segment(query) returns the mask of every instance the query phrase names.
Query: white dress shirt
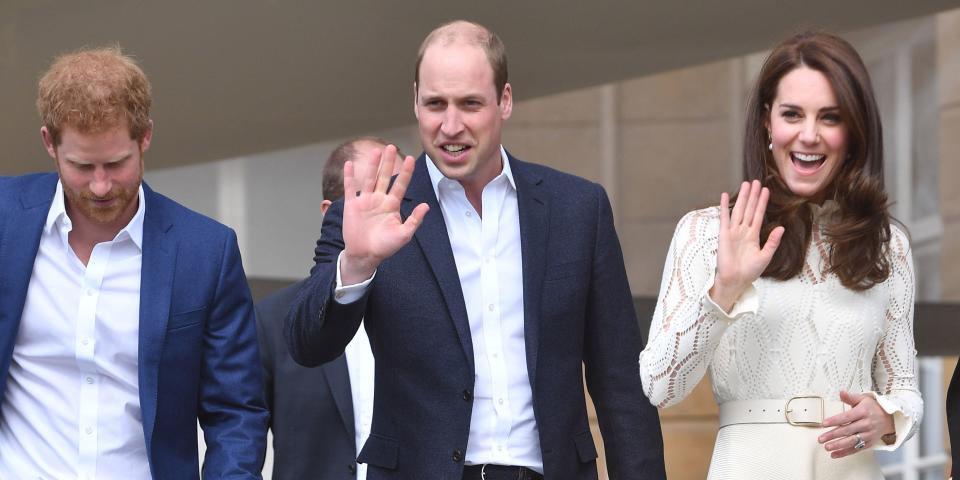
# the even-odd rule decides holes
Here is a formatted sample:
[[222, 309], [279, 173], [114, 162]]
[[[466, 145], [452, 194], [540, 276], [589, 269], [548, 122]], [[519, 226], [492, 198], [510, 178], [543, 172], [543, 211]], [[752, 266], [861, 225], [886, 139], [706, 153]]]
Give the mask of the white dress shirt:
[[62, 186], [59, 182], [44, 226], [8, 374], [5, 397], [0, 408], [0, 479], [150, 479], [150, 475], [141, 417], [138, 384], [138, 337], [143, 228], [145, 201], [141, 186], [138, 210], [128, 225], [110, 242], [97, 243], [85, 267], [67, 241], [73, 224], [66, 213]]
[[[358, 332], [347, 346], [345, 352], [350, 384], [354, 418], [356, 452], [359, 454], [370, 433], [372, 419], [374, 387], [374, 359], [364, 326], [361, 322]], [[357, 480], [366, 480], [367, 464], [359, 463], [357, 467]]]
[[[542, 473], [543, 465], [537, 424], [534, 417], [532, 391], [528, 374], [525, 349], [521, 241], [516, 187], [506, 152], [501, 148], [503, 171], [485, 186], [482, 193], [482, 217], [473, 209], [460, 182], [444, 177], [428, 156], [426, 165], [441, 208], [456, 264], [468, 316], [475, 359], [474, 400], [465, 463], [469, 465], [486, 463], [525, 466]], [[336, 302], [349, 303], [359, 298], [372, 280], [350, 286], [343, 286], [340, 278], [338, 258]]]

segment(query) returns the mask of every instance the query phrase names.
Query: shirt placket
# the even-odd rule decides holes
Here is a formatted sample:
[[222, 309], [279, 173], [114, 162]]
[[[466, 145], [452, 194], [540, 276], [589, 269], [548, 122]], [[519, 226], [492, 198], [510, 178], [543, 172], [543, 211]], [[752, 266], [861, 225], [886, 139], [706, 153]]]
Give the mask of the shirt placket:
[[500, 216], [504, 193], [503, 182], [504, 178], [500, 177], [491, 182], [484, 190], [482, 197], [482, 207], [484, 214], [481, 220], [481, 273], [480, 278], [483, 307], [482, 311], [484, 338], [490, 370], [495, 418], [493, 442], [494, 456], [501, 462], [508, 462], [509, 453], [507, 448], [512, 421], [506, 360], [503, 349], [503, 335], [500, 293], [497, 270], [497, 255], [496, 248], [499, 235]]
[[79, 421], [79, 471], [81, 479], [93, 479], [96, 475], [96, 465], [98, 453], [98, 413], [100, 376], [97, 371], [95, 355], [96, 339], [96, 315], [105, 273], [114, 242], [99, 243], [93, 249], [83, 276], [77, 319], [76, 342], [76, 360], [80, 376]]

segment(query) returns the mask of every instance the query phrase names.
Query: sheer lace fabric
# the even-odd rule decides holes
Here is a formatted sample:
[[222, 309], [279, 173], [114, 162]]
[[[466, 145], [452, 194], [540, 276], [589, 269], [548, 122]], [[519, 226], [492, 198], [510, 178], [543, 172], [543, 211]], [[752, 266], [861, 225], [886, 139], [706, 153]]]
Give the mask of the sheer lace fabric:
[[719, 208], [715, 207], [687, 213], [679, 222], [668, 252], [661, 287], [647, 345], [639, 359], [642, 383], [651, 402], [663, 408], [683, 400], [709, 370], [715, 398], [719, 404], [732, 400], [783, 399], [799, 395], [818, 395], [838, 401], [840, 390], [868, 393], [876, 398], [884, 410], [894, 415], [898, 441], [885, 449], [894, 449], [913, 434], [922, 417], [923, 403], [918, 389], [916, 357], [913, 336], [914, 271], [908, 237], [894, 226], [888, 249], [892, 272], [885, 282], [861, 293], [843, 287], [835, 275], [826, 273], [829, 250], [822, 227], [830, 219], [830, 206], [817, 210], [814, 232], [801, 275], [787, 281], [759, 278], [727, 314], [708, 297], [715, 269], [719, 227]]

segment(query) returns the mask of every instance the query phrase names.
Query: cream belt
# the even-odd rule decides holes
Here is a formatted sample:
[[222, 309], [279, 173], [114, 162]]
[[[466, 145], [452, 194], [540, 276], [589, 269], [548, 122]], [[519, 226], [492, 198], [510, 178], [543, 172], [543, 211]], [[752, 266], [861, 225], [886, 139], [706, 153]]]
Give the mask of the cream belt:
[[720, 405], [720, 427], [736, 424], [776, 424], [780, 423], [806, 427], [821, 427], [823, 420], [849, 409], [848, 405], [836, 400], [826, 400], [819, 396], [797, 396], [787, 399], [742, 400], [726, 402]]

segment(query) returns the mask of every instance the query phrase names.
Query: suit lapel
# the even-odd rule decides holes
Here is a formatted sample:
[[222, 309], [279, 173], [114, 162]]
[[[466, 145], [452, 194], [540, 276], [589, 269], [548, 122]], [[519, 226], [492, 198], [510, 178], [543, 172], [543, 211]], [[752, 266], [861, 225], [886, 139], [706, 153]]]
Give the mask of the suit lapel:
[[[0, 220], [0, 282], [0, 333], [2, 353], [0, 363], [3, 367], [0, 374], [5, 378], [20, 324], [29, 284], [43, 229], [56, 188], [58, 176], [54, 173], [40, 177], [29, 186], [33, 187], [21, 194], [19, 205], [15, 204], [10, 206], [7, 217]], [[4, 390], [0, 384], [0, 394]]]
[[178, 242], [169, 232], [173, 225], [160, 199], [147, 185], [143, 184], [145, 196], [145, 208], [140, 297], [139, 332], [139, 352], [138, 359], [140, 396], [142, 416], [147, 448], [150, 452], [152, 435], [156, 419], [158, 388], [158, 376], [172, 296], [172, 286], [177, 256]]
[[336, 407], [340, 414], [341, 419], [347, 432], [352, 436], [356, 436], [354, 414], [352, 402], [352, 394], [346, 358], [346, 353], [333, 361], [322, 365], [323, 372]]
[[540, 332], [539, 311], [545, 267], [550, 212], [548, 198], [542, 186], [542, 179], [525, 164], [509, 156], [517, 190], [521, 245], [523, 279], [524, 331], [528, 373], [532, 389], [535, 389]]
[[422, 154], [417, 161], [415, 170], [401, 207], [401, 216], [406, 219], [415, 207], [421, 203], [429, 204], [430, 210], [415, 234], [415, 238], [429, 265], [441, 290], [449, 313], [458, 334], [462, 348], [472, 372], [474, 369], [474, 356], [469, 323], [459, 277], [442, 213], [426, 167], [426, 157]]

